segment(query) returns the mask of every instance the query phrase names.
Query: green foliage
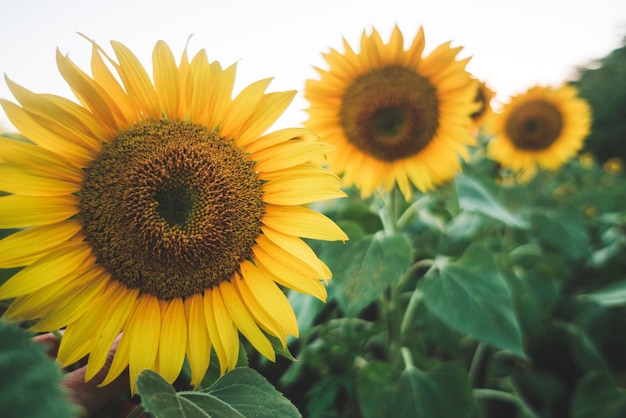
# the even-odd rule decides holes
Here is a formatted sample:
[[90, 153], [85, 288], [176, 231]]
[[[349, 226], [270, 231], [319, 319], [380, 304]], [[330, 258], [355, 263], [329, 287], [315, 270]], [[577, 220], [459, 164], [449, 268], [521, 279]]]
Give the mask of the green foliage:
[[519, 325], [514, 312], [510, 291], [490, 253], [476, 244], [467, 249], [461, 258], [452, 261], [447, 258], [436, 259], [434, 266], [420, 283], [419, 288], [423, 291], [425, 305], [444, 322], [461, 332], [493, 346], [510, 351], [520, 356], [524, 356]]
[[314, 243], [315, 250], [333, 271], [327, 304], [308, 303], [306, 297], [291, 297], [305, 330], [290, 346], [298, 362], [288, 365], [273, 382], [305, 415], [312, 417], [430, 417], [513, 418], [619, 416], [623, 413], [626, 361], [623, 355], [626, 346], [626, 261], [622, 256], [626, 247], [626, 213], [619, 197], [626, 196], [625, 178], [573, 161], [555, 173], [541, 172], [528, 183], [504, 185], [489, 161], [478, 156], [453, 183], [405, 202], [397, 191], [365, 201], [349, 190], [349, 198], [324, 207], [325, 213], [337, 221], [352, 239], [346, 243]]
[[32, 336], [16, 324], [0, 320], [0, 417], [19, 417], [40, 418], [57, 417], [61, 418], [78, 416], [78, 409], [69, 400], [69, 395], [61, 387], [61, 371], [51, 358], [46, 357], [44, 346], [32, 342]]
[[411, 263], [411, 249], [405, 236], [395, 234], [389, 235], [381, 231], [375, 234], [364, 237], [344, 246], [343, 251], [336, 253], [328, 260], [329, 266], [334, 274], [334, 284], [330, 290], [344, 312], [349, 316], [354, 316], [380, 296], [390, 284], [398, 280]]

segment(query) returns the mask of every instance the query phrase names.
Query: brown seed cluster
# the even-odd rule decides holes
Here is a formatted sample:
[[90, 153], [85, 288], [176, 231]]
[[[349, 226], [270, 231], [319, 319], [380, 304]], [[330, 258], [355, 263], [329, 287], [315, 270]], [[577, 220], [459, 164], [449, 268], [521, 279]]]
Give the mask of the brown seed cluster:
[[221, 138], [218, 133], [184, 121], [159, 120], [145, 122], [120, 133], [112, 142], [107, 144], [86, 170], [87, 175], [80, 193], [80, 219], [98, 261], [111, 273], [112, 277], [130, 288], [137, 288], [165, 300], [201, 292], [231, 278], [243, 260], [251, 255], [251, 249], [261, 230], [264, 207], [261, 182], [256, 175], [254, 162], [230, 140]]

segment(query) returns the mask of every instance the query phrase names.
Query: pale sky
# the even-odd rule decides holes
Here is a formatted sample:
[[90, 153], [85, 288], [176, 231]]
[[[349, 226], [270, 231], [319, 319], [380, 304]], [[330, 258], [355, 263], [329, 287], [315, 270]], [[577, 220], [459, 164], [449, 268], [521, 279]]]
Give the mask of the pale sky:
[[[558, 84], [572, 76], [574, 69], [604, 56], [619, 46], [626, 35], [626, 1], [622, 0], [339, 0], [180, 0], [176, 1], [142, 0], [0, 0], [0, 71], [19, 84], [37, 93], [50, 93], [74, 98], [56, 68], [55, 49], [67, 54], [82, 68], [89, 71], [90, 44], [75, 33], [80, 32], [94, 39], [111, 52], [108, 41], [117, 40], [128, 46], [147, 68], [151, 69], [151, 51], [157, 40], [165, 40], [179, 58], [190, 35], [189, 54], [205, 48], [210, 60], [220, 61], [224, 67], [238, 61], [236, 91], [261, 78], [275, 77], [268, 91], [299, 90], [299, 94], [276, 127], [300, 126], [306, 118], [307, 103], [302, 97], [304, 80], [317, 77], [311, 66], [327, 67], [320, 54], [332, 48], [341, 50], [344, 36], [357, 50], [361, 32], [376, 27], [386, 42], [394, 25], [398, 24], [409, 44], [420, 26], [424, 26], [427, 53], [446, 40], [464, 48], [460, 57], [472, 57], [467, 69], [497, 92], [500, 101], [537, 83]], [[4, 81], [0, 80], [0, 97], [14, 100]], [[0, 108], [0, 130], [13, 128]]]

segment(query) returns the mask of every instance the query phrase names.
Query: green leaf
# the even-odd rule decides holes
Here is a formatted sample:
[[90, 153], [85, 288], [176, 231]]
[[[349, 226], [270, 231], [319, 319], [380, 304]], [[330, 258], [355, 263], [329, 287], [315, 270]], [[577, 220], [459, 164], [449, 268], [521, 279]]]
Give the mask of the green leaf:
[[389, 416], [389, 412], [391, 408], [391, 403], [390, 403], [397, 377], [390, 363], [379, 361], [373, 361], [368, 363], [358, 371], [356, 384], [356, 388], [360, 409], [365, 418], [375, 418]]
[[225, 374], [209, 388], [195, 392], [178, 392], [157, 373], [150, 370], [145, 370], [140, 373], [137, 380], [137, 393], [141, 396], [143, 405], [146, 411], [156, 418], [195, 418], [208, 417], [215, 418], [260, 417], [275, 417], [279, 418], [300, 417], [299, 411], [258, 373], [248, 368], [237, 368]]
[[186, 418], [209, 417], [213, 416], [199, 406], [189, 400], [182, 397], [176, 392], [174, 388], [157, 373], [151, 370], [144, 370], [137, 376], [136, 387], [137, 393], [141, 398], [145, 411], [151, 414], [156, 418], [175, 418], [182, 417]]
[[382, 231], [353, 242], [349, 242], [345, 251], [328, 260], [329, 266], [334, 276], [330, 283], [329, 290], [338, 302], [343, 311], [349, 316], [354, 316], [373, 301], [392, 283], [399, 279], [409, 266], [411, 261], [411, 249], [408, 241], [404, 235], [386, 235]]
[[525, 356], [522, 345], [520, 327], [515, 314], [510, 291], [491, 254], [480, 245], [471, 245], [462, 257], [454, 261], [447, 259], [437, 259], [435, 265], [418, 285], [424, 294], [424, 301], [429, 309], [448, 325], [485, 343], [501, 349], [505, 349], [521, 356]]
[[614, 282], [602, 288], [590, 293], [578, 295], [580, 299], [594, 302], [603, 306], [607, 306], [609, 307], [622, 305], [626, 303], [626, 280], [619, 280], [621, 281]]
[[[279, 392], [262, 376], [251, 368], [237, 368], [224, 375], [213, 385], [209, 388], [200, 392], [191, 392], [193, 397], [203, 394], [214, 397], [229, 405], [243, 416], [248, 417], [288, 418], [301, 416], [295, 406]], [[184, 394], [187, 398], [190, 393]]]
[[563, 254], [570, 258], [580, 259], [591, 255], [591, 249], [588, 235], [586, 231], [585, 226], [577, 213], [570, 209], [558, 209], [560, 210], [551, 211], [533, 216], [532, 223], [532, 232], [542, 243], [550, 248], [558, 249]]
[[78, 416], [78, 408], [71, 404], [67, 395], [61, 387], [62, 373], [53, 360], [46, 356], [45, 347], [32, 341], [32, 335], [20, 328], [17, 324], [0, 320], [0, 417], [22, 417], [37, 418], [60, 417], [73, 417]]
[[573, 418], [620, 418], [626, 416], [626, 394], [619, 388], [615, 384], [608, 375], [601, 371], [592, 371], [579, 380], [574, 393], [572, 405], [572, 414]]
[[397, 417], [436, 418], [455, 418], [470, 417], [473, 411], [473, 400], [470, 386], [466, 371], [459, 365], [455, 363], [445, 363], [434, 367], [425, 373], [414, 367], [408, 367], [402, 373], [394, 389], [391, 399], [391, 407], [388, 416]]
[[513, 227], [523, 228], [527, 228], [527, 222], [520, 217], [512, 213], [492, 196], [492, 194], [480, 183], [476, 180], [464, 175], [458, 175], [455, 180], [459, 202], [459, 206], [464, 210], [468, 211], [481, 213], [506, 224]]

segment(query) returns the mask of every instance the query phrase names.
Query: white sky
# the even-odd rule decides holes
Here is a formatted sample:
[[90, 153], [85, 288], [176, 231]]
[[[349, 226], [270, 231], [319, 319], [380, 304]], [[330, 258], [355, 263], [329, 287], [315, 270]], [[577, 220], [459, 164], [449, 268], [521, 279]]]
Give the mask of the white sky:
[[[94, 39], [110, 51], [108, 40], [116, 40], [126, 44], [149, 69], [152, 49], [157, 40], [165, 39], [178, 59], [190, 34], [189, 53], [194, 54], [200, 49], [206, 49], [210, 60], [219, 60], [224, 67], [238, 61], [237, 91], [260, 78], [275, 77], [269, 91], [299, 90], [300, 94], [279, 122], [280, 127], [300, 125], [306, 118], [304, 110], [308, 106], [301, 93], [305, 79], [317, 77], [312, 65], [326, 67], [321, 55], [332, 47], [341, 50], [343, 36], [356, 48], [362, 31], [376, 27], [386, 41], [395, 23], [400, 26], [408, 44], [422, 24], [425, 31], [427, 52], [446, 41], [464, 47], [461, 57], [472, 56], [468, 69], [498, 92], [500, 101], [537, 83], [558, 84], [572, 75], [573, 69], [605, 55], [619, 46], [626, 35], [626, 0], [264, 0], [180, 0], [176, 1], [142, 0], [0, 0], [0, 72], [27, 88], [39, 93], [51, 93], [74, 98], [56, 68], [55, 53], [57, 47], [87, 71], [91, 46], [75, 32], [81, 32]], [[14, 100], [4, 81], [0, 80], [0, 97]], [[0, 108], [0, 129], [13, 129]]]

